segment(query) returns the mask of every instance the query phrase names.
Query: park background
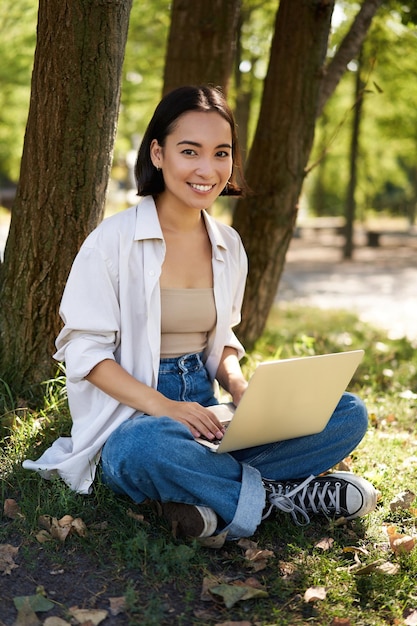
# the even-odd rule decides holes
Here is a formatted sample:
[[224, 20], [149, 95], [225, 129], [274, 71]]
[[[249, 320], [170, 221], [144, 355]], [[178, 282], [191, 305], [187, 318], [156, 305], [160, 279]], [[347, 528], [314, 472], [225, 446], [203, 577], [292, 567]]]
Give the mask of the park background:
[[[0, 10], [0, 135], [1, 221], [4, 245], [0, 270], [1, 488], [4, 507], [0, 527], [0, 618], [6, 626], [42, 623], [53, 617], [78, 623], [129, 624], [351, 624], [369, 626], [416, 623], [416, 507], [413, 491], [417, 478], [415, 425], [417, 390], [415, 311], [415, 215], [417, 175], [416, 18], [414, 2], [287, 0], [258, 2], [254, 0], [96, 1], [4, 1]], [[282, 516], [267, 523], [249, 546], [227, 545], [212, 551], [196, 543], [179, 542], [153, 508], [134, 507], [124, 499], [111, 496], [99, 483], [89, 499], [72, 494], [60, 482], [47, 483], [21, 469], [22, 458], [33, 457], [70, 428], [63, 371], [56, 372], [51, 355], [58, 325], [58, 303], [72, 259], [85, 236], [106, 215], [135, 202], [131, 172], [135, 150], [160, 94], [178, 83], [205, 81], [217, 83], [225, 90], [237, 116], [252, 196], [235, 204], [223, 202], [214, 208], [215, 215], [232, 223], [242, 235], [252, 266], [241, 334], [250, 350], [244, 368], [249, 375], [259, 360], [365, 347], [365, 360], [350, 386], [366, 400], [371, 425], [363, 444], [344, 465], [373, 481], [382, 494], [377, 511], [358, 523], [315, 522], [307, 529], [293, 528]], [[65, 541], [52, 536], [47, 520], [67, 520]], [[67, 516], [85, 521], [87, 534], [79, 537]], [[262, 563], [252, 564], [254, 552]]]

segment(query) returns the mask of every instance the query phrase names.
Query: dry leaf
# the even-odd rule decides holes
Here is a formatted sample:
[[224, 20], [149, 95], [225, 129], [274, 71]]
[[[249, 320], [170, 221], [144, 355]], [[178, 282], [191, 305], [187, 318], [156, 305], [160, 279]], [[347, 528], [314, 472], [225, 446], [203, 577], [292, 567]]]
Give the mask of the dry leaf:
[[13, 546], [9, 544], [0, 544], [0, 572], [4, 575], [10, 575], [12, 570], [19, 566], [14, 562], [14, 557], [17, 555], [19, 548]]
[[398, 564], [394, 564], [389, 561], [385, 561], [381, 559], [378, 560], [364, 566], [355, 565], [348, 569], [356, 575], [366, 575], [376, 571], [383, 574], [391, 575], [396, 574], [400, 570], [400, 566]]
[[395, 526], [390, 525], [386, 527], [386, 529], [388, 536], [391, 549], [397, 554], [403, 554], [411, 552], [414, 548], [416, 544], [416, 538], [410, 536], [397, 533]]
[[41, 623], [36, 614], [30, 606], [26, 606], [19, 610], [15, 621], [13, 626], [40, 626]]
[[204, 547], [215, 549], [219, 549], [223, 547], [225, 543], [228, 533], [228, 531], [224, 531], [224, 532], [217, 535], [209, 536], [211, 537], [197, 538], [197, 542]]
[[264, 590], [243, 583], [239, 584], [235, 583], [230, 585], [222, 584], [210, 589], [211, 593], [217, 595], [221, 596], [226, 607], [229, 608], [233, 607], [237, 602], [258, 597], [268, 597], [268, 593]]
[[357, 546], [347, 546], [343, 548], [343, 552], [345, 552], [349, 553], [349, 552], [357, 554], [358, 553], [365, 555], [365, 556], [369, 554], [368, 550], [365, 549], [365, 548]]
[[75, 518], [72, 523], [71, 525], [73, 530], [81, 537], [85, 537], [87, 534], [87, 528], [85, 524], [81, 518]]
[[209, 592], [211, 588], [216, 586], [225, 582], [223, 578], [216, 578], [211, 576], [209, 577], [204, 577], [202, 586], [202, 590], [199, 598], [203, 601], [212, 601], [213, 599]]
[[317, 542], [314, 547], [318, 548], [324, 551], [326, 551], [332, 548], [334, 543], [334, 539], [329, 537], [324, 537]]
[[249, 561], [250, 565], [255, 572], [260, 571], [266, 568], [268, 564], [268, 559], [276, 556], [273, 552], [269, 550], [262, 550], [255, 548], [251, 548], [245, 551], [245, 559]]
[[144, 522], [144, 515], [136, 513], [130, 509], [128, 509], [127, 514], [127, 516], [139, 522]]
[[416, 544], [416, 538], [406, 535], [404, 535], [394, 540], [391, 545], [392, 550], [397, 554], [403, 554], [411, 552], [414, 548]]
[[400, 570], [400, 566], [401, 565], [392, 563], [392, 562], [387, 561], [377, 566], [374, 570], [384, 574], [392, 575], [397, 574]]
[[71, 524], [68, 520], [68, 515], [63, 518], [64, 522], [61, 520], [58, 521], [56, 518], [52, 518], [51, 526], [49, 531], [52, 537], [62, 542], [64, 542], [71, 531]]
[[42, 529], [36, 534], [36, 538], [39, 543], [45, 543], [52, 540], [52, 536], [46, 530]]
[[69, 613], [73, 616], [76, 621], [81, 624], [85, 624], [86, 622], [90, 622], [95, 626], [96, 626], [106, 619], [108, 615], [108, 611], [99, 609], [80, 609], [76, 607], [69, 608]]
[[415, 500], [416, 496], [413, 492], [409, 490], [405, 490], [405, 491], [398, 494], [390, 503], [390, 511], [394, 511], [398, 509], [405, 509], [403, 510], [409, 509], [414, 500]]
[[325, 587], [319, 586], [313, 586], [306, 590], [305, 594], [304, 595], [304, 601], [307, 603], [325, 599], [327, 594]]
[[20, 508], [15, 499], [5, 499], [4, 504], [3, 510], [5, 516], [11, 519], [23, 518], [23, 520], [25, 516], [21, 512]]
[[126, 611], [126, 599], [125, 595], [120, 597], [115, 597], [109, 598], [110, 608], [110, 613], [112, 616], [116, 616]]
[[39, 524], [44, 530], [37, 534], [37, 540], [43, 543], [47, 538], [44, 533], [45, 529], [49, 533], [51, 537], [60, 541], [64, 542], [69, 534], [74, 532], [83, 537], [87, 535], [87, 527], [81, 518], [74, 518], [70, 515], [65, 515], [59, 521], [57, 518], [46, 515], [41, 515], [38, 520]]
[[260, 571], [266, 568], [268, 564], [268, 559], [276, 556], [272, 551], [268, 550], [259, 549], [257, 543], [247, 538], [243, 538], [238, 541], [239, 546], [245, 549], [245, 559], [249, 561], [252, 569], [256, 572]]
[[256, 549], [258, 546], [258, 544], [252, 540], [247, 538], [241, 538], [237, 543], [238, 546], [246, 550], [251, 549]]
[[57, 616], [47, 617], [43, 624], [43, 626], [71, 626], [69, 622]]
[[347, 618], [345, 618], [335, 617], [332, 621], [330, 626], [351, 626], [351, 623], [349, 619]]

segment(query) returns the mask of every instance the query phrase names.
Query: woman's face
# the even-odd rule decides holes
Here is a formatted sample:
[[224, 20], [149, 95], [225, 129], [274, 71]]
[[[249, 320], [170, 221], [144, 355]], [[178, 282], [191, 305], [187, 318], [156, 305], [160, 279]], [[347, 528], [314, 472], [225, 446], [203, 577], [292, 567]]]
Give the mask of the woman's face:
[[163, 147], [154, 139], [151, 145], [151, 156], [154, 167], [161, 167], [165, 185], [165, 190], [159, 196], [180, 208], [190, 207], [201, 210], [211, 205], [225, 187], [231, 175], [233, 162], [232, 153], [232, 134], [230, 125], [218, 112], [202, 112], [192, 111], [184, 114], [179, 118], [173, 130], [167, 137]]

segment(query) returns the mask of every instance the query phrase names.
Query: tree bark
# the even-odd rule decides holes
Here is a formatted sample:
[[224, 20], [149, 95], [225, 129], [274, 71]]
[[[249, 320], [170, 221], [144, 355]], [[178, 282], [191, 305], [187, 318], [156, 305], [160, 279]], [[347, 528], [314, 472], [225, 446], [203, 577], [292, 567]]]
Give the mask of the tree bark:
[[276, 19], [275, 30], [258, 123], [247, 165], [246, 177], [253, 194], [238, 202], [235, 210], [233, 224], [241, 235], [249, 258], [249, 273], [242, 313], [242, 320], [238, 332], [246, 347], [251, 348], [262, 333], [276, 294], [288, 247], [291, 240], [298, 210], [298, 200], [304, 177], [304, 171], [313, 142], [318, 100], [323, 74], [323, 67], [334, 4], [334, 0], [304, 0], [298, 3], [291, 0], [281, 0]]
[[51, 356], [54, 349], [54, 340], [60, 328], [58, 309], [64, 285], [73, 259], [85, 237], [103, 217], [105, 197], [110, 168], [118, 114], [122, 66], [132, 0], [40, 0], [39, 6], [37, 42], [32, 79], [30, 106], [21, 165], [21, 174], [0, 278], [1, 300], [0, 323], [1, 336], [0, 353], [0, 375], [15, 392], [22, 394], [29, 387], [49, 378], [55, 369]]
[[236, 36], [241, 0], [192, 0], [173, 0], [171, 12], [171, 23], [166, 58], [164, 77], [164, 94], [177, 87], [187, 84], [199, 84], [210, 83], [223, 88], [224, 93], [227, 93], [234, 58], [236, 42]]

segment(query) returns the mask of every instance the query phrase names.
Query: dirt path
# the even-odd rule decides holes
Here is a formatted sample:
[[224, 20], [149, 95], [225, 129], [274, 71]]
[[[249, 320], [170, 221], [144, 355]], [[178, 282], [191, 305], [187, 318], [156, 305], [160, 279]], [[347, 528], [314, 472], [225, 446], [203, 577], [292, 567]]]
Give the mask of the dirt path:
[[379, 248], [367, 248], [363, 242], [358, 242], [351, 261], [342, 260], [342, 239], [333, 237], [315, 237], [295, 239], [291, 243], [277, 298], [278, 302], [290, 302], [315, 306], [325, 309], [349, 309], [357, 313], [362, 319], [388, 331], [391, 338], [405, 336], [417, 341], [417, 238], [405, 241], [385, 240]]

